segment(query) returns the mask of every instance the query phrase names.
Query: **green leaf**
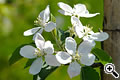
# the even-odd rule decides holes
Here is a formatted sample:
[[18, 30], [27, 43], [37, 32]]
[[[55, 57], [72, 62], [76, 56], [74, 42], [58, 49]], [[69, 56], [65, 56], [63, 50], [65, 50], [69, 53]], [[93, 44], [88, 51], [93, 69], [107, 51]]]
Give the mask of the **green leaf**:
[[80, 75], [80, 80], [100, 80], [99, 74], [96, 70], [91, 67], [87, 66], [83, 67], [82, 67]]
[[98, 48], [94, 48], [92, 51], [92, 53], [96, 55], [99, 59], [102, 64], [105, 65], [107, 63], [112, 63], [112, 59], [111, 56], [110, 56], [103, 50]]
[[52, 29], [52, 33], [51, 31], [53, 37], [57, 39], [58, 38], [57, 34], [58, 35], [56, 27], [53, 31]]
[[66, 38], [67, 37], [71, 36], [70, 35], [70, 33], [68, 32], [62, 31], [64, 30], [59, 29], [59, 32], [60, 36], [59, 34], [61, 41], [64, 41]]
[[33, 75], [33, 80], [44, 80], [54, 71], [59, 67], [56, 67], [50, 66], [45, 63], [44, 63], [41, 70], [39, 74]]
[[26, 45], [30, 45], [34, 46], [34, 43], [29, 43], [31, 44], [24, 44], [16, 48], [16, 49], [12, 54], [12, 55], [9, 60], [9, 65], [12, 65], [13, 64], [22, 58], [23, 58], [20, 54], [19, 52], [22, 47]]
[[56, 18], [52, 15], [54, 14], [49, 15], [51, 16], [51, 21], [56, 23]]
[[59, 67], [54, 67], [46, 65], [41, 69], [41, 70], [39, 74], [39, 78], [40, 76], [41, 80], [45, 80], [47, 77], [49, 75]]
[[33, 75], [33, 80], [41, 80], [39, 76], [40, 75]]
[[37, 80], [37, 76], [39, 75], [33, 75], [33, 80]]
[[21, 47], [25, 46], [27, 44], [24, 44], [22, 45], [17, 48], [16, 49], [13, 53], [9, 60], [9, 65], [12, 65], [13, 64], [22, 58], [23, 58], [19, 53]]
[[70, 36], [69, 32], [65, 32], [62, 36], [61, 34], [61, 40], [63, 41], [68, 37]]
[[57, 37], [57, 30], [56, 27], [53, 31], [55, 37]]
[[31, 65], [35, 59], [28, 59], [28, 60], [25, 66], [24, 65], [24, 69], [30, 66], [31, 66]]

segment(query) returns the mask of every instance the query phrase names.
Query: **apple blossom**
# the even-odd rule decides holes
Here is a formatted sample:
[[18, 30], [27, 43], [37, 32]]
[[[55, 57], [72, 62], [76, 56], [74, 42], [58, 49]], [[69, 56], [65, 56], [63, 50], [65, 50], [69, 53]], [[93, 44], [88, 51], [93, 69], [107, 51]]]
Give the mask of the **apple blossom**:
[[72, 16], [71, 18], [71, 22], [74, 28], [74, 30], [78, 36], [79, 38], [83, 38], [83, 40], [89, 40], [87, 41], [92, 40], [99, 41], [103, 41], [107, 39], [108, 39], [109, 35], [105, 32], [97, 32], [95, 33], [91, 30], [93, 29], [86, 26], [83, 26], [79, 19], [76, 17]]
[[[24, 57], [29, 59], [33, 59], [34, 61], [30, 61], [30, 63], [32, 62], [31, 67], [30, 65], [29, 73], [34, 75], [33, 78], [40, 79], [44, 80], [47, 76], [51, 74], [57, 67], [53, 67], [53, 68], [50, 66], [57, 66], [66, 65], [67, 63], [68, 67], [67, 71], [70, 77], [71, 78], [72, 78], [80, 74], [82, 68], [82, 77], [80, 78], [87, 77], [89, 73], [92, 74], [92, 73], [98, 75], [98, 79], [99, 78], [99, 74], [97, 74], [97, 72], [91, 69], [88, 73], [87, 75], [84, 72], [85, 69], [83, 68], [81, 67], [92, 66], [95, 61], [95, 59], [102, 63], [105, 61], [100, 59], [102, 59], [103, 55], [105, 53], [100, 50], [102, 53], [103, 53], [102, 56], [98, 54], [97, 56], [97, 54], [99, 50], [96, 50], [96, 48], [92, 50], [92, 48], [96, 45], [95, 41], [103, 41], [107, 39], [108, 39], [109, 35], [105, 32], [99, 31], [101, 32], [95, 32], [88, 26], [84, 26], [79, 19], [82, 17], [88, 18], [93, 17], [99, 14], [99, 13], [90, 14], [85, 5], [83, 4], [75, 4], [73, 8], [67, 4], [63, 3], [64, 2], [59, 2], [58, 5], [61, 9], [59, 12], [64, 15], [69, 16], [71, 17], [71, 21], [72, 27], [69, 27], [69, 30], [65, 31], [63, 31], [60, 29], [56, 28], [56, 24], [55, 22], [56, 20], [54, 16], [52, 14], [50, 18], [50, 12], [49, 5], [44, 9], [46, 10], [41, 11], [35, 23], [37, 27], [30, 29], [24, 32], [24, 36], [27, 36], [34, 35], [33, 37], [34, 43], [36, 47], [34, 47], [31, 45], [27, 45], [21, 48], [21, 46], [18, 48], [17, 48], [17, 52], [19, 48], [20, 50], [20, 55]], [[47, 32], [51, 32], [55, 42], [57, 42], [55, 44], [56, 48], [58, 46], [55, 50], [61, 50], [59, 51], [54, 51], [53, 43], [52, 45], [51, 41], [45, 41], [45, 40], [42, 35], [43, 30], [44, 30]], [[10, 61], [13, 61], [10, 63], [13, 63], [15, 59], [14, 60], [14, 53]], [[79, 38], [79, 46], [74, 39], [74, 37], [77, 41]], [[108, 56], [108, 60], [110, 61], [111, 57]], [[16, 58], [16, 61], [21, 58], [20, 56], [20, 58]], [[52, 37], [47, 35], [44, 37]], [[26, 66], [28, 67], [29, 65], [27, 62]], [[84, 76], [83, 77], [83, 72], [85, 75], [87, 76]], [[99, 59], [96, 59], [96, 55], [97, 57]], [[56, 29], [53, 31], [51, 30]], [[93, 52], [94, 54], [90, 53]], [[58, 23], [60, 23], [59, 20]], [[35, 77], [39, 76], [38, 77], [38, 78]]]
[[39, 73], [42, 67], [43, 63], [42, 57], [45, 57], [46, 64], [53, 66], [60, 66], [60, 64], [56, 59], [55, 55], [53, 55], [54, 51], [53, 45], [50, 41], [46, 41], [45, 43], [45, 41], [41, 34], [37, 33], [35, 39], [35, 43], [37, 48], [34, 47], [30, 45], [27, 45], [21, 48], [20, 53], [20, 55], [26, 58], [27, 58], [31, 59], [36, 58], [34, 62], [32, 64], [29, 70], [30, 73], [34, 75]]
[[[43, 28], [46, 32], [50, 32], [56, 27], [56, 23], [55, 23], [51, 21], [49, 21], [50, 19], [50, 14], [49, 5], [48, 5], [45, 10], [41, 11], [38, 17], [38, 21], [36, 21], [37, 25], [38, 23], [40, 27], [36, 27], [28, 30], [24, 32], [24, 36], [28, 36], [38, 33], [42, 34], [41, 33], [43, 32]], [[34, 40], [35, 36], [35, 34], [33, 38]]]
[[83, 64], [89, 66], [93, 64], [95, 59], [95, 56], [94, 55], [90, 53], [92, 48], [95, 46], [95, 42], [91, 41], [92, 42], [88, 41], [84, 41], [78, 46], [78, 50], [75, 48], [77, 48], [77, 44], [75, 40], [71, 37], [67, 37], [65, 41], [65, 48], [67, 52], [61, 51], [57, 52], [56, 57], [59, 62], [59, 63], [63, 64], [67, 64], [70, 63], [69, 67], [68, 68], [68, 73], [71, 78], [80, 74], [81, 69], [82, 65], [80, 64]]
[[93, 17], [99, 14], [100, 13], [90, 14], [89, 11], [85, 8], [87, 7], [83, 4], [78, 4], [74, 5], [74, 8], [73, 8], [67, 4], [63, 3], [64, 2], [59, 2], [58, 5], [62, 10], [59, 10], [60, 13], [64, 15], [71, 16], [77, 16], [78, 18], [83, 17], [84, 17], [88, 18]]

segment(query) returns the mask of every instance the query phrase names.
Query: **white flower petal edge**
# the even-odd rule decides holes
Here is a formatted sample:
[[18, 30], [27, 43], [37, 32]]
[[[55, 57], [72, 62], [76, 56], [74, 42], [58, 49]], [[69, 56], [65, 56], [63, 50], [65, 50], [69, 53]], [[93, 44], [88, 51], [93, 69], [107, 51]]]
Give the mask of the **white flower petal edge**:
[[44, 11], [46, 10], [43, 10], [43, 12], [42, 10], [38, 16], [39, 19], [40, 17], [43, 21], [44, 17]]
[[103, 41], [109, 38], [109, 37], [108, 33], [104, 32], [96, 32], [98, 33], [94, 33], [89, 37], [92, 39], [96, 41]]
[[43, 28], [41, 28], [35, 35], [34, 33], [33, 39], [35, 42], [36, 35], [37, 33], [42, 34], [43, 30]]
[[36, 35], [35, 41], [36, 47], [42, 50], [44, 46], [45, 42], [45, 41], [42, 35], [38, 33]]
[[46, 55], [45, 58], [46, 64], [50, 65], [51, 66], [60, 66], [61, 65], [57, 60], [55, 55]]
[[73, 12], [72, 7], [67, 4], [63, 3], [64, 2], [59, 2], [58, 5], [60, 8], [66, 12], [71, 13]]
[[49, 4], [44, 11], [43, 21], [44, 23], [48, 22], [50, 18], [50, 15]]
[[78, 54], [81, 55], [88, 55], [91, 51], [94, 46], [95, 46], [95, 42], [93, 41], [86, 41], [88, 40], [84, 41], [79, 45], [78, 50]]
[[44, 52], [48, 54], [53, 54], [54, 52], [54, 48], [52, 43], [50, 42], [52, 41], [46, 41], [44, 47]]
[[30, 73], [34, 75], [38, 74], [40, 71], [42, 67], [43, 63], [41, 56], [40, 58], [37, 58], [32, 64], [29, 70]]
[[75, 26], [75, 31], [79, 38], [82, 38], [85, 34], [83, 31], [83, 27], [81, 26]]
[[31, 59], [37, 57], [35, 54], [35, 48], [33, 46], [27, 45], [23, 47], [20, 49], [20, 55], [26, 58], [27, 58]]
[[72, 13], [67, 12], [63, 10], [59, 10], [57, 11], [64, 15], [68, 16], [72, 16]]
[[79, 19], [77, 17], [73, 16], [71, 18], [71, 22], [73, 26], [79, 26], [79, 27], [83, 28], [83, 26]]
[[90, 14], [88, 10], [86, 10], [85, 13], [81, 14], [78, 15], [81, 17], [83, 17], [90, 18], [100, 14], [101, 13], [98, 13]]
[[65, 41], [65, 48], [70, 55], [74, 55], [75, 54], [77, 45], [75, 40], [71, 37], [67, 37]]
[[52, 22], [48, 22], [45, 27], [44, 29], [46, 32], [50, 32], [56, 27], [56, 23]]
[[24, 32], [24, 36], [29, 36], [34, 34], [41, 28], [39, 27], [35, 27], [37, 28], [33, 28], [28, 30]]
[[93, 64], [95, 60], [95, 56], [94, 55], [89, 53], [88, 55], [83, 55], [80, 59], [81, 63], [85, 65], [89, 66]]
[[74, 16], [71, 17], [71, 22], [73, 26], [75, 31], [79, 38], [82, 38], [83, 37], [85, 33], [84, 32], [84, 27], [78, 18]]
[[57, 59], [59, 63], [63, 64], [67, 64], [71, 62], [72, 61], [72, 57], [66, 52], [59, 51], [58, 53], [57, 51], [56, 58]]
[[87, 10], [85, 5], [83, 4], [78, 4], [74, 5], [74, 8], [73, 9], [77, 15], [80, 14], [85, 13], [86, 9]]
[[71, 78], [76, 76], [80, 74], [81, 68], [80, 64], [76, 63], [78, 62], [73, 62], [69, 65], [68, 69], [68, 73], [70, 77]]

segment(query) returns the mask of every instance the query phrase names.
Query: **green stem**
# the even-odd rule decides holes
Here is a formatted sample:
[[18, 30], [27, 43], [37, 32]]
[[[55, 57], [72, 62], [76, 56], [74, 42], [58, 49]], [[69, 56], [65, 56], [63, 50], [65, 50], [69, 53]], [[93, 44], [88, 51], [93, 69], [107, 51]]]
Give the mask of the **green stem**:
[[63, 51], [62, 47], [60, 46], [60, 42], [59, 42], [53, 32], [51, 32], [53, 37], [55, 40], [58, 47]]
[[75, 33], [74, 26], [72, 26], [72, 28], [70, 30], [70, 36], [71, 38], [74, 34]]

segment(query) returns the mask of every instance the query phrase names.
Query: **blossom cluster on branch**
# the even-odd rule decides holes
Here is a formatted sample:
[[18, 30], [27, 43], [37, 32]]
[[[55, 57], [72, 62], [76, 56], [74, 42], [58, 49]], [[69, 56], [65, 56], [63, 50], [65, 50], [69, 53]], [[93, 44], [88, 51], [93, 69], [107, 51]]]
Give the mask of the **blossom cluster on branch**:
[[[41, 70], [44, 62], [46, 62], [47, 65], [54, 66], [69, 65], [67, 71], [70, 77], [71, 78], [76, 76], [79, 75], [83, 66], [91, 66], [94, 62], [96, 58], [96, 56], [95, 55], [91, 53], [92, 48], [94, 48], [96, 44], [95, 41], [103, 41], [107, 39], [108, 39], [109, 35], [101, 30], [99, 31], [101, 32], [94, 32], [92, 29], [92, 27], [86, 26], [83, 25], [80, 20], [81, 17], [90, 18], [100, 14], [98, 13], [90, 14], [85, 5], [83, 4], [75, 4], [73, 8], [67, 4], [60, 2], [59, 1], [58, 6], [62, 9], [58, 11], [65, 16], [71, 16], [71, 21], [72, 27], [68, 30], [70, 34], [70, 36], [65, 38], [64, 46], [58, 45], [59, 41], [56, 41], [56, 44], [61, 48], [60, 51], [55, 51], [53, 44], [52, 45], [51, 41], [45, 41], [44, 37], [42, 35], [43, 30], [47, 32], [52, 32], [57, 27], [56, 23], [50, 20], [50, 12], [49, 5], [44, 9], [46, 10], [41, 11], [36, 21], [34, 22], [39, 26], [28, 30], [24, 32], [24, 36], [28, 36], [33, 35], [33, 40], [35, 43], [36, 47], [30, 46], [32, 45], [27, 45], [21, 48], [20, 51], [20, 55], [26, 58], [33, 59], [35, 58], [29, 70], [30, 73], [34, 75], [38, 74]], [[82, 39], [83, 40], [79, 43], [81, 44], [77, 44], [75, 39], [74, 39], [73, 35], [78, 36], [78, 38]], [[56, 40], [57, 40], [56, 36], [54, 36]]]

